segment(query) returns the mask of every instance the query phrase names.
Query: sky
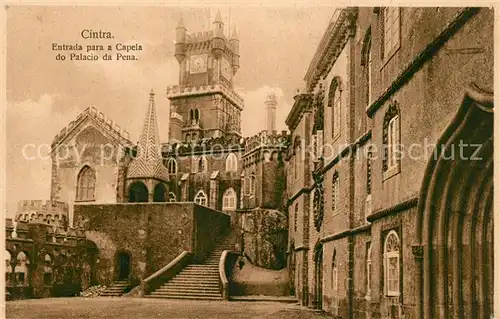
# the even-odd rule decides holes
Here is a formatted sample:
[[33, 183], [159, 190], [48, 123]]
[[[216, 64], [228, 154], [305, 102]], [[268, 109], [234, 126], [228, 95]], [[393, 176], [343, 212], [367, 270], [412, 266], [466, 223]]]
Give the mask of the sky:
[[[242, 132], [244, 136], [250, 136], [264, 129], [264, 100], [267, 93], [274, 92], [278, 98], [277, 115], [277, 130], [286, 129], [285, 119], [293, 104], [294, 91], [304, 85], [303, 78], [334, 10], [334, 6], [274, 6], [258, 5], [239, 7], [224, 6], [207, 8], [198, 7], [188, 8], [155, 6], [145, 7], [76, 7], [10, 6], [7, 10], [6, 78], [7, 108], [7, 216], [14, 216], [18, 200], [26, 199], [50, 199], [51, 160], [48, 154], [50, 145], [55, 135], [89, 106], [93, 106], [130, 133], [130, 138], [134, 143], [138, 140], [147, 107], [150, 89], [155, 91], [160, 140], [165, 143], [168, 139], [169, 102], [165, 94], [166, 86], [178, 84], [178, 64], [174, 56], [175, 28], [182, 14], [188, 32], [208, 31], [217, 11], [220, 10], [226, 29], [236, 27], [240, 41], [240, 68], [235, 77], [235, 89], [244, 98], [245, 106], [242, 115]], [[136, 53], [138, 61], [59, 61], [55, 58], [58, 52], [52, 50], [52, 44], [93, 44], [114, 45], [118, 42], [131, 45], [140, 44], [143, 50]], [[110, 31], [115, 39], [81, 39], [82, 29]], [[29, 159], [22, 154], [26, 144], [34, 144], [39, 153], [36, 159]]]

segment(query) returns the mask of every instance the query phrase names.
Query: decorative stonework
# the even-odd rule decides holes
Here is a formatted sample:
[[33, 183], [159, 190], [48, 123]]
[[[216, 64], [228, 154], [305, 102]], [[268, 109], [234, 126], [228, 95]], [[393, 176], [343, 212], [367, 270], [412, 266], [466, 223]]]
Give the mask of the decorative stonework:
[[415, 245], [413, 246], [412, 247], [412, 253], [414, 257], [416, 260], [420, 260], [423, 259], [423, 246], [421, 245]]

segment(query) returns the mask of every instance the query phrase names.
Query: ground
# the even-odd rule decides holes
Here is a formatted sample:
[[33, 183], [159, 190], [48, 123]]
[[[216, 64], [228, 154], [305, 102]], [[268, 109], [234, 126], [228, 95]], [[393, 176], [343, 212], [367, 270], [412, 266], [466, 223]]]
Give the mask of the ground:
[[299, 318], [310, 319], [331, 318], [331, 316], [302, 308], [295, 304], [290, 304], [274, 302], [238, 302], [175, 300], [131, 298], [101, 298], [56, 298], [13, 301], [6, 303], [6, 318], [13, 319], [18, 318], [22, 319], [41, 318], [47, 319], [58, 318], [68, 319], [85, 318], [119, 318], [123, 319], [150, 318], [204, 318], [259, 318], [288, 319]]

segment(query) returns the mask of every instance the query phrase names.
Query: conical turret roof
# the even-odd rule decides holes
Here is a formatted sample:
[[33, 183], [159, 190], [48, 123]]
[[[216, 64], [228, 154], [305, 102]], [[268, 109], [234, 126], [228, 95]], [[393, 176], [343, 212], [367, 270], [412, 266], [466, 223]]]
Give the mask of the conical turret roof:
[[165, 167], [163, 166], [159, 138], [157, 120], [154, 99], [154, 92], [151, 90], [148, 108], [146, 114], [145, 120], [137, 149], [137, 154], [130, 164], [127, 177], [130, 178], [156, 178], [164, 180], [168, 180], [168, 173]]
[[234, 25], [233, 30], [231, 37], [232, 40], [238, 40], [238, 34], [237, 36], [236, 25], [235, 27]]
[[215, 18], [214, 23], [218, 22], [222, 23], [223, 22], [221, 16], [220, 10], [218, 10]]

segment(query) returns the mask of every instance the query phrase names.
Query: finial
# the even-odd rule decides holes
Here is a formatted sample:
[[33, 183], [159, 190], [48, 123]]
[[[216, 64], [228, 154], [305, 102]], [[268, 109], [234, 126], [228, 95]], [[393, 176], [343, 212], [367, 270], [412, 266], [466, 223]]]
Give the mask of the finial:
[[236, 25], [235, 27], [234, 25], [232, 34], [231, 38], [234, 39], [238, 39], [237, 31], [236, 30]]
[[181, 16], [177, 26], [177, 28], [185, 28], [184, 22], [183, 19], [182, 14], [181, 12]]
[[152, 88], [149, 94], [150, 96], [150, 98], [153, 98], [155, 94]]
[[223, 23], [222, 22], [222, 20], [220, 10], [218, 10], [216, 16], [215, 21], [214, 19], [214, 23], [219, 22]]

